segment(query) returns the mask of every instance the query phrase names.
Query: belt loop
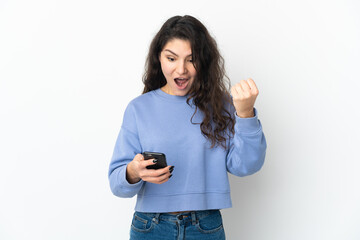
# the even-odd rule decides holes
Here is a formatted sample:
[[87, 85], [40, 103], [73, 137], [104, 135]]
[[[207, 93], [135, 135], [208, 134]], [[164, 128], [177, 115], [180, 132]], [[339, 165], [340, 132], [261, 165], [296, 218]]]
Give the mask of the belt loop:
[[196, 219], [196, 215], [194, 211], [191, 212], [192, 221], [192, 225], [196, 225], [196, 221], [197, 223]]
[[159, 223], [159, 219], [160, 213], [156, 213], [154, 218], [151, 220], [157, 224]]

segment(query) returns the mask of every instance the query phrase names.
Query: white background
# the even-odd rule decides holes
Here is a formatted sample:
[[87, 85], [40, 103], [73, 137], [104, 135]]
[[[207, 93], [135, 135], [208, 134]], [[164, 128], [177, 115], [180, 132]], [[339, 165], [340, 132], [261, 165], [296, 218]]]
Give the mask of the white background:
[[124, 109], [129, 101], [141, 93], [144, 64], [150, 41], [165, 20], [174, 15], [190, 14], [202, 21], [216, 39], [226, 62], [226, 69], [233, 84], [249, 77], [254, 79], [260, 91], [256, 104], [268, 143], [266, 162], [262, 170], [254, 175], [243, 178], [231, 177], [233, 208], [223, 210], [225, 228], [228, 239], [261, 240], [301, 240], [305, 239], [350, 240], [360, 239], [360, 198], [359, 127], [360, 7], [359, 1], [353, 0], [324, 1], [316, 0], [291, 1], [285, 0], [241, 1], [124, 1], [46, 0], [40, 1], [0, 0], [0, 240], [39, 239], [127, 239], [135, 200], [113, 197], [108, 184], [107, 171], [115, 141], [121, 125]]

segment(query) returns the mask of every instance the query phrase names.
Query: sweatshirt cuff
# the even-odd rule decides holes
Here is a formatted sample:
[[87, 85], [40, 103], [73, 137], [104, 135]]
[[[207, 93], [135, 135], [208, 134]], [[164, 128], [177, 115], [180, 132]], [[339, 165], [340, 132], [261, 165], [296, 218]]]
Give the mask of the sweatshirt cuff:
[[121, 184], [121, 186], [128, 188], [137, 188], [141, 187], [141, 186], [143, 182], [143, 180], [140, 180], [139, 182], [132, 184], [127, 181], [126, 176], [126, 172], [127, 164], [126, 166], [122, 168], [120, 173], [119, 175], [121, 179], [120, 178]]
[[256, 108], [254, 108], [254, 117], [246, 118], [242, 118], [238, 116], [237, 117], [236, 110], [234, 113], [236, 122], [235, 123], [235, 130], [241, 133], [254, 133], [258, 132], [261, 128], [261, 125], [259, 120], [258, 119], [258, 114]]

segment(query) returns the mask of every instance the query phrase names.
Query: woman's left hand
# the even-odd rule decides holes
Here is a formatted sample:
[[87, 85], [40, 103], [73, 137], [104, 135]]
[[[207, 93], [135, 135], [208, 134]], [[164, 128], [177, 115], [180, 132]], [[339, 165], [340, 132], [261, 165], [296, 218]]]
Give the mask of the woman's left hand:
[[242, 80], [238, 83], [231, 87], [231, 92], [233, 99], [233, 103], [236, 110], [236, 113], [239, 117], [244, 118], [254, 117], [254, 113], [253, 109], [254, 107], [255, 101], [259, 93], [254, 81], [250, 78], [246, 80]]

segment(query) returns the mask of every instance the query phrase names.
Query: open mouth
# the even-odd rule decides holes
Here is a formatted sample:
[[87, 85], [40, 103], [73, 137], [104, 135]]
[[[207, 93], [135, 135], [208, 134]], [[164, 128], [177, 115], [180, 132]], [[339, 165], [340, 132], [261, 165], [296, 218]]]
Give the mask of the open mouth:
[[189, 80], [188, 78], [175, 78], [174, 80], [177, 86], [182, 89], [186, 87]]

